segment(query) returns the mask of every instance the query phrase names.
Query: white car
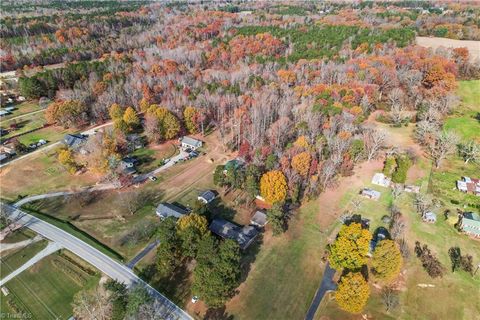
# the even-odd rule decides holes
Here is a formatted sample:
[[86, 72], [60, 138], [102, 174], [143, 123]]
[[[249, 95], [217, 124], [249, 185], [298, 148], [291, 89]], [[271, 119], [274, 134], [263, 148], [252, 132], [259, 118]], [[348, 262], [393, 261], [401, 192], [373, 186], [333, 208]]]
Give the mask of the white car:
[[191, 302], [195, 304], [199, 299], [199, 297], [197, 296], [193, 296], [191, 300]]
[[156, 181], [157, 179], [157, 177], [153, 176], [149, 176], [149, 179], [152, 181]]

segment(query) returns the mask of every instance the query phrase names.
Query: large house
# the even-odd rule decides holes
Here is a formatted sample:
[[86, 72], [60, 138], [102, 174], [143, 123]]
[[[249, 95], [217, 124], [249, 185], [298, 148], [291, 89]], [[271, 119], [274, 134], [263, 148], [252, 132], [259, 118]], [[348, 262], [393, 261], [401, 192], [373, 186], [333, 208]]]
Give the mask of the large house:
[[469, 235], [476, 237], [480, 237], [480, 217], [477, 213], [471, 212], [465, 212], [462, 217], [461, 220], [459, 227], [462, 231]]
[[167, 203], [161, 203], [157, 206], [156, 211], [156, 213], [162, 220], [166, 218], [171, 217], [179, 218], [189, 213], [189, 209], [182, 208], [173, 204]]
[[68, 147], [75, 150], [76, 149], [78, 149], [86, 143], [87, 139], [87, 137], [83, 135], [79, 134], [66, 134], [63, 139], [63, 143]]
[[241, 227], [230, 222], [226, 220], [218, 218], [213, 220], [209, 227], [210, 230], [217, 235], [225, 239], [231, 239], [236, 241], [239, 245], [242, 250], [244, 250], [250, 246], [259, 234], [255, 227], [251, 226], [245, 226]]
[[187, 149], [196, 150], [202, 146], [203, 142], [194, 138], [186, 136], [184, 136], [180, 141], [183, 149]]
[[478, 179], [467, 177], [462, 177], [462, 180], [458, 180], [457, 182], [457, 186], [458, 190], [459, 190], [466, 193], [472, 193], [475, 195], [480, 196], [480, 179]]

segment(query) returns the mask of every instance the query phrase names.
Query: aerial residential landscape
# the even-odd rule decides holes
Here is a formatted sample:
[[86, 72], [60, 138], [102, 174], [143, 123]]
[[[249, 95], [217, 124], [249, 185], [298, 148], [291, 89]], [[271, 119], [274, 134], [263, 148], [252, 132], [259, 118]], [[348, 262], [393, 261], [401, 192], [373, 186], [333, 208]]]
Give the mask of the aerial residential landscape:
[[0, 5], [0, 319], [76, 319], [80, 320], [163, 319], [257, 320], [480, 319], [480, 2], [470, 1], [232, 1], [3, 0]]

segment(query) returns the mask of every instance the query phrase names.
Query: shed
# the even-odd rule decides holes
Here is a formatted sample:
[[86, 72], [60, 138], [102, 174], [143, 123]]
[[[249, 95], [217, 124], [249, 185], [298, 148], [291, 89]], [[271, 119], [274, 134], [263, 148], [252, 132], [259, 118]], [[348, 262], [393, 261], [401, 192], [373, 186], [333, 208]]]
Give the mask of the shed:
[[435, 223], [437, 220], [437, 215], [434, 213], [430, 211], [428, 212], [427, 212], [423, 215], [422, 220], [425, 222], [431, 223]]
[[389, 187], [391, 183], [391, 182], [390, 178], [389, 178], [382, 173], [375, 173], [372, 179], [371, 183], [377, 185], [385, 187]]
[[202, 146], [203, 142], [194, 138], [187, 136], [185, 136], [180, 140], [182, 148], [186, 149], [189, 148], [193, 150], [196, 150]]
[[362, 196], [376, 201], [380, 198], [381, 194], [381, 193], [375, 190], [370, 189], [368, 188], [364, 188], [361, 192], [361, 194]]
[[182, 208], [173, 204], [167, 203], [160, 203], [157, 207], [156, 209], [156, 213], [162, 220], [168, 217], [172, 216], [176, 218], [179, 218], [189, 213], [190, 212], [186, 209]]
[[215, 191], [211, 190], [206, 190], [199, 195], [197, 199], [200, 201], [201, 201], [206, 204], [210, 203], [211, 202], [215, 199], [217, 195]]
[[411, 185], [406, 185], [404, 189], [405, 192], [412, 193], [419, 193], [420, 189], [420, 187], [419, 186]]
[[236, 241], [239, 245], [242, 250], [244, 250], [250, 246], [259, 234], [255, 227], [251, 226], [247, 226], [241, 227], [226, 220], [218, 218], [213, 220], [209, 227], [210, 230], [217, 235], [225, 239], [231, 239]]
[[263, 228], [268, 222], [266, 213], [262, 210], [256, 210], [250, 221], [250, 224], [258, 227]]

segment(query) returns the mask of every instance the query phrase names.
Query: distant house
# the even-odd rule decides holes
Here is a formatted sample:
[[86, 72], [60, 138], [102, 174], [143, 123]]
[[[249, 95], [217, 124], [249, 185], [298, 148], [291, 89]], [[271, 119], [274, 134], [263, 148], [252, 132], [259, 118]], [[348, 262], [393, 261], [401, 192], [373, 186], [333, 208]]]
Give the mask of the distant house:
[[256, 210], [250, 221], [250, 224], [258, 227], [263, 228], [268, 222], [266, 213], [262, 210]]
[[68, 147], [72, 149], [78, 149], [86, 143], [87, 139], [87, 137], [83, 135], [79, 134], [66, 134], [64, 137], [62, 142]]
[[377, 185], [385, 187], [389, 187], [391, 183], [391, 182], [390, 178], [389, 178], [382, 173], [375, 173], [372, 179], [371, 183]]
[[6, 161], [7, 161], [10, 156], [11, 155], [5, 152], [1, 152], [3, 153], [0, 153], [0, 163], [2, 163]]
[[431, 223], [435, 223], [437, 220], [437, 215], [434, 213], [430, 211], [428, 212], [427, 212], [423, 215], [422, 220], [425, 222]]
[[211, 190], [206, 190], [199, 195], [197, 199], [200, 201], [201, 201], [206, 204], [210, 203], [211, 202], [215, 199], [217, 195], [215, 191]]
[[0, 116], [5, 116], [10, 114], [10, 112], [6, 110], [0, 110]]
[[193, 150], [196, 150], [202, 146], [203, 142], [194, 138], [186, 136], [185, 136], [180, 140], [182, 148], [185, 149], [189, 148]]
[[364, 197], [377, 201], [380, 198], [381, 194], [380, 192], [367, 188], [363, 188], [360, 194]]
[[245, 162], [240, 158], [236, 158], [236, 159], [229, 160], [229, 161], [225, 163], [224, 168], [224, 174], [227, 174], [227, 172], [232, 170], [236, 170], [244, 166]]
[[173, 204], [167, 203], [161, 203], [157, 206], [156, 211], [156, 213], [162, 220], [166, 218], [171, 217], [179, 218], [189, 213], [189, 210], [187, 209], [182, 208]]
[[239, 245], [242, 250], [244, 250], [250, 246], [259, 234], [255, 227], [251, 226], [245, 226], [241, 227], [223, 219], [214, 219], [210, 225], [209, 228], [212, 232], [221, 237], [225, 239], [231, 239], [236, 241]]
[[469, 235], [476, 237], [480, 237], [480, 217], [477, 213], [471, 212], [465, 212], [462, 218], [459, 226], [462, 231]]
[[462, 177], [462, 180], [458, 180], [457, 182], [457, 186], [458, 190], [459, 190], [466, 193], [471, 193], [475, 195], [480, 196], [480, 179], [478, 179], [467, 177]]

